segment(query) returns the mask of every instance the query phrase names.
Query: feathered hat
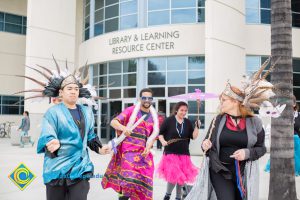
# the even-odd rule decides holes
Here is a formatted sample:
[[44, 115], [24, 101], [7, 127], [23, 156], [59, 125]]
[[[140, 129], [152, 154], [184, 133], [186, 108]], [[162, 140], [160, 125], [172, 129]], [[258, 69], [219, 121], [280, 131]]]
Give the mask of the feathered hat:
[[229, 82], [227, 82], [225, 89], [222, 94], [224, 94], [242, 103], [246, 108], [253, 109], [259, 109], [261, 104], [265, 101], [267, 101], [276, 94], [273, 92], [274, 86], [270, 82], [266, 80], [266, 77], [273, 71], [275, 66], [279, 60], [280, 58], [277, 59], [274, 63], [268, 70], [268, 71], [263, 74], [264, 69], [267, 67], [270, 62], [271, 58], [270, 56], [262, 65], [258, 71], [251, 76], [245, 77], [243, 81], [242, 80], [242, 85], [241, 90], [243, 94], [241, 95], [235, 93], [231, 88], [231, 86]]
[[[15, 94], [25, 93], [28, 92], [33, 93], [37, 93], [36, 95], [25, 98], [24, 101], [29, 99], [42, 98], [48, 97], [51, 98], [55, 98], [59, 97], [59, 90], [70, 84], [74, 84], [78, 85], [79, 89], [79, 102], [83, 104], [88, 104], [86, 105], [93, 106], [96, 110], [97, 106], [95, 100], [102, 99], [102, 97], [98, 97], [95, 88], [89, 84], [87, 84], [89, 79], [89, 68], [87, 63], [84, 68], [79, 72], [78, 68], [75, 68], [73, 72], [69, 72], [69, 69], [66, 61], [65, 69], [62, 69], [58, 64], [56, 60], [53, 55], [53, 58], [56, 66], [56, 70], [49, 70], [49, 68], [37, 64], [38, 69], [33, 67], [27, 66], [26, 67], [38, 73], [44, 77], [48, 81], [43, 82], [31, 77], [23, 75], [16, 75], [14, 76], [26, 78], [38, 84], [41, 88], [32, 89], [21, 91], [14, 93]], [[87, 75], [83, 79], [81, 78], [82, 74], [86, 69]]]

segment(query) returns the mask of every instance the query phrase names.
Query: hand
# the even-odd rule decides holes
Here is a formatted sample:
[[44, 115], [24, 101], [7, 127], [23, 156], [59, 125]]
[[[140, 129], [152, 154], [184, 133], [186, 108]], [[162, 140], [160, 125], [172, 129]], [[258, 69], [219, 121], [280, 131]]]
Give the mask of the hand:
[[108, 154], [110, 153], [110, 149], [108, 145], [105, 145], [101, 148], [99, 148], [99, 154], [103, 155]]
[[168, 145], [168, 142], [164, 140], [160, 143], [162, 143], [162, 147], [163, 145], [164, 147]]
[[201, 125], [201, 121], [200, 120], [196, 120], [195, 123], [195, 128], [200, 129]]
[[205, 139], [202, 144], [202, 147], [204, 151], [205, 151], [209, 150], [212, 146], [212, 144], [210, 140], [206, 139]]
[[236, 151], [235, 151], [230, 157], [235, 159], [239, 161], [241, 161], [245, 160], [245, 150], [244, 149], [240, 149]]
[[145, 149], [142, 153], [141, 155], [144, 157], [146, 157], [150, 152], [152, 145], [147, 145]]
[[49, 152], [50, 151], [52, 153], [56, 151], [56, 150], [60, 148], [60, 144], [58, 139], [52, 139], [51, 141], [46, 144], [46, 146]]
[[126, 137], [130, 136], [132, 132], [129, 128], [125, 127], [122, 132], [124, 132], [124, 133]]

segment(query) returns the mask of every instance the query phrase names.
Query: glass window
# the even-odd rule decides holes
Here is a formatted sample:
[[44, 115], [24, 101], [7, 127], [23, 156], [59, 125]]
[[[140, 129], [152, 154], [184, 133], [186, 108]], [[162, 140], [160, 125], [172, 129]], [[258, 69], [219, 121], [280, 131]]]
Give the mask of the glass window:
[[123, 30], [131, 28], [137, 27], [137, 15], [135, 14], [136, 15], [123, 16], [121, 17], [120, 22], [120, 29]]
[[258, 9], [259, 7], [259, 0], [246, 0], [246, 8], [254, 8]]
[[134, 1], [130, 1], [122, 3], [121, 2], [120, 9], [120, 15], [125, 15], [135, 13], [137, 12], [137, 0], [132, 0]]
[[198, 8], [198, 22], [205, 22], [205, 9], [203, 8]]
[[98, 77], [94, 77], [93, 80], [93, 86], [97, 86], [98, 84]]
[[26, 26], [27, 24], [27, 17], [23, 17], [23, 25]]
[[249, 23], [258, 23], [260, 22], [259, 17], [259, 10], [257, 9], [248, 9], [247, 7], [246, 12], [246, 22]]
[[123, 77], [123, 86], [136, 86], [136, 74], [124, 74]]
[[186, 57], [169, 57], [167, 61], [168, 65], [167, 63], [167, 69], [170, 70], [185, 70], [186, 66], [185, 68], [186, 64]]
[[150, 26], [154, 25], [169, 24], [169, 11], [154, 11], [156, 12], [152, 12], [148, 13], [148, 25]]
[[94, 36], [100, 35], [103, 34], [103, 30], [104, 32], [103, 28], [104, 30], [103, 23], [97, 23], [99, 24], [95, 24], [94, 29]]
[[95, 24], [94, 29], [94, 36], [96, 36], [104, 33], [102, 32], [104, 31], [103, 28], [103, 23], [97, 23], [99, 24]]
[[300, 27], [300, 13], [292, 13], [292, 26], [296, 27]]
[[296, 97], [296, 98], [299, 102], [300, 96], [300, 88], [293, 88], [293, 92]]
[[110, 91], [110, 98], [121, 98], [121, 89], [113, 89], [111, 90]]
[[19, 111], [19, 106], [2, 106], [2, 114], [20, 114]]
[[169, 0], [148, 0], [148, 10], [156, 10], [169, 9]]
[[112, 6], [106, 7], [105, 12], [105, 19], [114, 18], [112, 17], [117, 17], [119, 14], [119, 4], [117, 4]]
[[100, 65], [96, 64], [94, 65], [93, 66], [93, 76], [98, 76], [99, 70], [99, 66]]
[[86, 29], [84, 33], [85, 33], [84, 38], [85, 40], [89, 39], [89, 29], [90, 28]]
[[260, 4], [261, 8], [269, 8], [267, 9], [271, 8], [271, 0], [260, 0]]
[[151, 88], [151, 89], [153, 92], [153, 97], [165, 97], [165, 88]]
[[295, 74], [294, 72], [293, 77], [293, 86], [300, 86], [300, 74]]
[[125, 89], [123, 90], [124, 94], [124, 98], [135, 98], [136, 96], [136, 89]]
[[185, 87], [169, 87], [168, 90], [168, 97], [182, 94], [185, 94]]
[[86, 5], [85, 10], [85, 16], [90, 15], [90, 5]]
[[293, 59], [293, 72], [295, 72], [300, 73], [300, 59]]
[[27, 29], [26, 27], [22, 27], [22, 34], [26, 35]]
[[105, 63], [106, 64], [101, 64], [99, 65], [100, 69], [100, 75], [104, 75], [107, 74], [107, 64]]
[[136, 72], [136, 69], [137, 65], [136, 60], [125, 60], [127, 61], [123, 61], [123, 72]]
[[264, 24], [270, 24], [271, 22], [271, 11], [269, 10], [261, 10], [261, 23]]
[[293, 12], [299, 12], [300, 14], [300, 5], [298, 0], [292, 0], [291, 3], [291, 7]]
[[261, 64], [260, 61], [260, 57], [258, 56], [247, 56], [246, 59], [246, 67], [247, 71], [254, 71], [258, 70]]
[[156, 73], [151, 72], [153, 73], [148, 73], [148, 85], [164, 85], [166, 83], [165, 78], [166, 80], [166, 76], [165, 73], [161, 72], [154, 72]]
[[188, 74], [188, 84], [205, 84], [205, 72], [203, 71], [190, 71]]
[[5, 22], [10, 23], [16, 24], [20, 24], [21, 26], [22, 22], [22, 16], [12, 15], [14, 14], [7, 14], [6, 12], [5, 17]]
[[196, 7], [196, 0], [171, 0], [171, 7], [173, 8], [177, 8], [192, 7]]
[[109, 5], [114, 4], [119, 2], [119, 0], [105, 0], [106, 4], [106, 6]]
[[0, 12], [0, 23], [2, 21], [3, 23], [4, 19], [4, 13]]
[[166, 69], [166, 59], [164, 58], [149, 58], [148, 61], [148, 71], [165, 71]]
[[110, 87], [120, 87], [121, 85], [121, 75], [110, 75], [109, 77], [109, 81]]
[[118, 30], [118, 18], [114, 18], [116, 19], [113, 19], [105, 21], [105, 33], [106, 33]]
[[88, 28], [90, 25], [90, 17], [89, 16], [85, 18], [85, 28]]
[[205, 68], [205, 61], [204, 57], [189, 57], [188, 60], [188, 69], [191, 70], [204, 70]]
[[168, 85], [181, 84], [186, 84], [186, 72], [184, 71], [179, 71], [171, 72], [173, 71], [169, 72], [168, 71], [167, 78], [167, 83]]
[[202, 91], [200, 92], [205, 92], [205, 87], [203, 86], [189, 86], [188, 89], [188, 93], [196, 92], [195, 91], [195, 89], [199, 89]]
[[105, 87], [106, 87], [107, 83], [107, 76], [103, 76], [105, 77], [99, 77], [99, 85]]
[[5, 31], [15, 33], [20, 33], [21, 35], [22, 31], [22, 26], [13, 24], [10, 24], [6, 23], [5, 26]]
[[[197, 106], [197, 102], [195, 101], [188, 101], [188, 113], [191, 114], [197, 114], [198, 110]], [[203, 101], [201, 101], [200, 106], [200, 110], [199, 108], [200, 113], [205, 113], [205, 102]]]
[[103, 90], [99, 90], [99, 94], [97, 94], [101, 97], [107, 97], [107, 90], [105, 89], [101, 89]]
[[120, 61], [116, 61], [118, 62], [110, 62], [109, 65], [109, 74], [121, 73], [122, 72], [121, 68], [122, 70], [122, 62]]
[[15, 96], [2, 96], [2, 104], [8, 104], [9, 105], [14, 104], [18, 102], [19, 102], [20, 98], [21, 97]]
[[198, 7], [205, 7], [205, 0], [198, 0]]
[[97, 9], [102, 8], [104, 7], [104, 0], [95, 0], [95, 10], [99, 10]]
[[0, 22], [0, 31], [3, 31], [4, 29], [4, 23], [2, 22]]
[[95, 12], [95, 23], [99, 22], [104, 20], [104, 9], [101, 9]]
[[[188, 119], [190, 120], [194, 127], [195, 122], [197, 119], [197, 115], [188, 115]], [[201, 120], [201, 124], [200, 128], [203, 129], [205, 128], [205, 116], [201, 115], [199, 117], [200, 122]]]
[[172, 10], [172, 18], [171, 22], [172, 24], [177, 23], [195, 23], [196, 21], [196, 16], [195, 9], [182, 9], [178, 10]]

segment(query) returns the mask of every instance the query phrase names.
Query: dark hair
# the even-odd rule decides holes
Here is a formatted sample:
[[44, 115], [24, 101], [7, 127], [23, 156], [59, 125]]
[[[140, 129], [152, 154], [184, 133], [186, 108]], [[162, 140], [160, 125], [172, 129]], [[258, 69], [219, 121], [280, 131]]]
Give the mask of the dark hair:
[[177, 113], [180, 108], [180, 107], [185, 106], [188, 108], [188, 104], [182, 101], [181, 101], [177, 103], [176, 104], [173, 108], [173, 112], [171, 113], [174, 115], [178, 114]]
[[24, 114], [25, 112], [27, 116], [29, 116], [29, 112], [28, 111], [24, 111]]
[[142, 93], [147, 92], [151, 93], [153, 96], [153, 91], [149, 88], [143, 88], [140, 92], [139, 96], [142, 97]]

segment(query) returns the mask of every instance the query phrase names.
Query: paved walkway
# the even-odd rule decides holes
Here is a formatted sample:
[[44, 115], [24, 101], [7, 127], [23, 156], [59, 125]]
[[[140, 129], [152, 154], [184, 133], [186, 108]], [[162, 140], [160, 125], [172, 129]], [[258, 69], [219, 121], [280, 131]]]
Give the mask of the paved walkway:
[[[43, 183], [42, 177], [43, 155], [36, 155], [36, 148], [29, 147], [21, 148], [17, 146], [11, 146], [8, 138], [0, 138], [0, 177], [0, 200], [15, 200], [19, 199], [30, 200], [45, 200], [45, 187]], [[9, 180], [8, 175], [22, 162], [28, 166], [33, 173], [37, 176], [29, 186], [23, 191], [18, 188]], [[90, 200], [113, 200], [118, 198], [116, 194], [112, 189], [103, 190], [100, 184], [100, 178], [95, 178], [90, 181], [90, 190], [88, 198]], [[267, 153], [261, 160], [260, 193], [260, 200], [267, 200], [269, 180], [269, 174], [264, 172], [263, 173], [263, 168], [269, 156]], [[101, 156], [91, 151], [90, 155], [95, 167], [95, 174], [103, 174], [107, 166], [111, 156], [109, 155]], [[154, 184], [154, 200], [162, 200], [165, 192], [166, 186], [165, 182], [155, 177]], [[202, 157], [198, 156], [192, 156], [192, 160], [195, 165], [199, 166]], [[162, 155], [162, 151], [156, 151], [155, 158], [155, 164], [157, 164]], [[296, 178], [298, 195], [300, 195], [300, 178]], [[174, 190], [173, 197], [174, 197]]]

